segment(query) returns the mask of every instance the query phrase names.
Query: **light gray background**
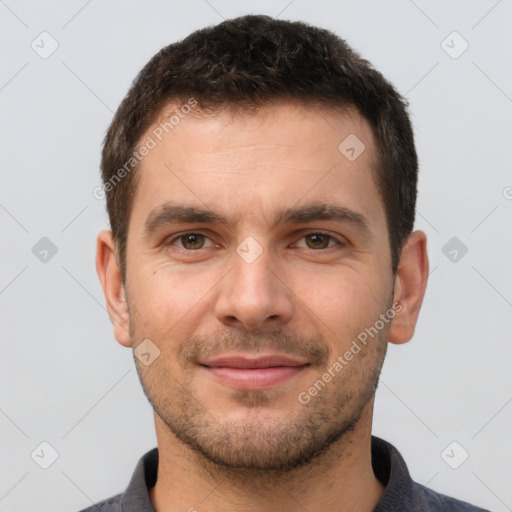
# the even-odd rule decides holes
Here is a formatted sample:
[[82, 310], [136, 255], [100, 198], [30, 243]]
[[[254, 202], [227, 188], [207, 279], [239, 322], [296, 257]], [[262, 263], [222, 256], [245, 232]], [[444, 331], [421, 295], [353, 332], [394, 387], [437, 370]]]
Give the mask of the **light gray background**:
[[[74, 511], [124, 490], [140, 456], [156, 445], [151, 408], [141, 389], [130, 351], [116, 344], [94, 265], [96, 233], [108, 225], [103, 203], [91, 194], [99, 182], [100, 147], [107, 126], [134, 76], [156, 51], [197, 29], [245, 13], [261, 13], [309, 22], [335, 31], [383, 72], [410, 101], [421, 165], [417, 228], [427, 232], [431, 274], [415, 337], [406, 345], [390, 347], [377, 394], [373, 433], [390, 441], [401, 451], [415, 480], [430, 487], [497, 512], [512, 510], [511, 372], [512, 244], [512, 143], [512, 0], [448, 1], [330, 1], [278, 0], [241, 3], [233, 0], [144, 1], [32, 1], [0, 0], [0, 49], [1, 164], [0, 213], [1, 230], [0, 277], [1, 356], [0, 361], [0, 512]], [[38, 34], [47, 30], [60, 46], [45, 60], [30, 47], [33, 40], [49, 49]], [[42, 237], [48, 237], [59, 251], [44, 263], [31, 250]], [[60, 454], [48, 469], [43, 469], [30, 457], [33, 450], [49, 463], [50, 450], [38, 447], [45, 440]], [[465, 256], [444, 255], [442, 248], [454, 236], [469, 249]], [[465, 42], [457, 36], [446, 37], [456, 30], [470, 46], [459, 58], [453, 58]], [[470, 456], [457, 470], [450, 467], [461, 462], [463, 448]], [[454, 451], [443, 452], [455, 440], [458, 444]]]

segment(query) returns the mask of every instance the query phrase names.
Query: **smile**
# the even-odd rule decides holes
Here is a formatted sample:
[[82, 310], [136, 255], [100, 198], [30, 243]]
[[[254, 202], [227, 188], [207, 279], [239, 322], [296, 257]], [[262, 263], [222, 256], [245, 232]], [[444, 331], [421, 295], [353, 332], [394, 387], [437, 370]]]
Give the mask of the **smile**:
[[309, 363], [293, 359], [285, 355], [272, 355], [263, 357], [253, 358], [242, 356], [227, 356], [202, 363], [200, 365], [213, 379], [222, 384], [238, 389], [256, 390], [263, 389], [267, 389], [282, 383], [296, 376], [305, 370], [309, 365]]
[[309, 365], [302, 365], [298, 366], [287, 366], [260, 368], [211, 367], [204, 367], [209, 374], [216, 380], [221, 383], [239, 389], [251, 389], [256, 390], [269, 388], [282, 383], [297, 375], [303, 371]]

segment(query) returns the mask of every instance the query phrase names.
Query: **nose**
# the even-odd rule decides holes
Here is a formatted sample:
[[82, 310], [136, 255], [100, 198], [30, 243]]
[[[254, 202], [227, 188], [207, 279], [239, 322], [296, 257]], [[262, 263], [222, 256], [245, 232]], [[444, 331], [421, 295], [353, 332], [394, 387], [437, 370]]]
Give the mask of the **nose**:
[[272, 327], [280, 327], [288, 323], [293, 318], [294, 306], [293, 293], [289, 286], [282, 266], [270, 254], [266, 249], [254, 262], [247, 261], [238, 254], [234, 254], [232, 268], [221, 282], [215, 306], [215, 315], [220, 322], [231, 327], [243, 327], [248, 330], [257, 330]]

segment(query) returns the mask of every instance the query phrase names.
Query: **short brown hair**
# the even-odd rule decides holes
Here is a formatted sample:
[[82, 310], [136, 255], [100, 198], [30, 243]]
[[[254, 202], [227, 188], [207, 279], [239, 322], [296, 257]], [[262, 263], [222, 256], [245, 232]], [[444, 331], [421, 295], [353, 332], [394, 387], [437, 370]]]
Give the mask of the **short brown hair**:
[[[116, 243], [123, 281], [126, 276], [126, 250], [129, 219], [137, 182], [136, 164], [133, 154], [141, 138], [165, 106], [172, 102], [185, 102], [192, 96], [203, 110], [235, 106], [251, 109], [274, 101], [294, 99], [306, 104], [315, 103], [328, 107], [353, 106], [370, 124], [376, 141], [377, 153], [376, 183], [386, 211], [393, 273], [397, 271], [398, 263], [403, 245], [414, 227], [418, 166], [412, 128], [407, 111], [407, 102], [384, 77], [332, 32], [303, 23], [280, 20], [261, 15], [247, 15], [196, 31], [184, 39], [160, 50], [140, 71], [120, 105], [105, 136], [102, 153], [101, 170], [111, 228]], [[133, 170], [125, 167], [131, 158]]]

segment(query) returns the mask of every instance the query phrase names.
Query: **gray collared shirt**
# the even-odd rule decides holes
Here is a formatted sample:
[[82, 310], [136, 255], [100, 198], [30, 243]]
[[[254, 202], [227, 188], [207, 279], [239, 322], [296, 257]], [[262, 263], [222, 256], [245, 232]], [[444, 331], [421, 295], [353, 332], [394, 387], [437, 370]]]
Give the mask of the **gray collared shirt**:
[[[404, 460], [396, 448], [391, 444], [373, 435], [371, 439], [372, 459], [373, 470], [376, 476], [385, 486], [385, 491], [374, 512], [491, 512], [486, 510], [436, 492], [412, 480]], [[150, 500], [149, 491], [156, 483], [158, 466], [158, 448], [154, 448], [148, 452], [139, 460], [127, 489], [122, 493], [100, 502], [79, 512], [155, 512]]]

